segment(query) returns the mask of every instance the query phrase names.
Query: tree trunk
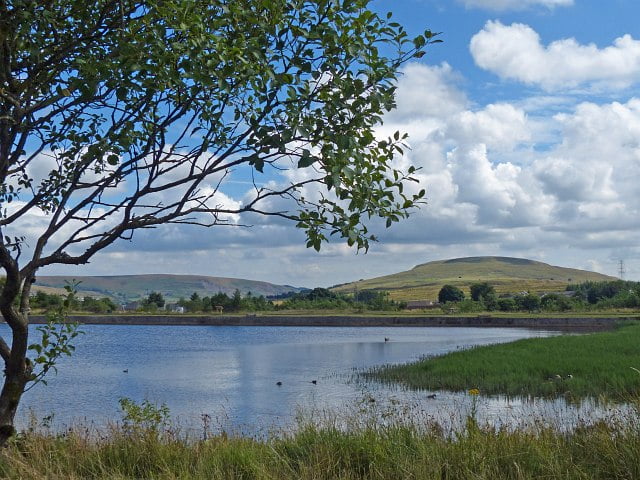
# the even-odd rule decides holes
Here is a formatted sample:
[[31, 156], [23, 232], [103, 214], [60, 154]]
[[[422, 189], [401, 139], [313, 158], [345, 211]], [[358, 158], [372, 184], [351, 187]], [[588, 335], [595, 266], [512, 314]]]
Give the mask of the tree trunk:
[[9, 372], [14, 369], [7, 368], [4, 384], [0, 396], [0, 447], [5, 445], [8, 439], [15, 433], [14, 420], [21, 397], [28, 379], [26, 364], [27, 363], [23, 362], [24, 367], [17, 371]]
[[[28, 345], [28, 315], [30, 282], [26, 287], [21, 289], [22, 283], [20, 276], [13, 270], [8, 270], [4, 287], [0, 296], [0, 311], [6, 322], [12, 330], [12, 341], [10, 349], [3, 339], [0, 345], [0, 353], [5, 364], [4, 375], [4, 384], [0, 393], [0, 447], [5, 445], [8, 439], [15, 433], [14, 420], [16, 412], [27, 382], [31, 379], [32, 366], [27, 357]], [[20, 297], [20, 310], [16, 309], [13, 302]]]
[[21, 328], [13, 331], [13, 341], [10, 358], [5, 363], [5, 372], [4, 384], [0, 393], [0, 447], [4, 446], [9, 437], [15, 433], [14, 420], [18, 406], [26, 385], [30, 378], [32, 369], [29, 362], [26, 357], [26, 347], [28, 340], [28, 331], [25, 318], [25, 329]]

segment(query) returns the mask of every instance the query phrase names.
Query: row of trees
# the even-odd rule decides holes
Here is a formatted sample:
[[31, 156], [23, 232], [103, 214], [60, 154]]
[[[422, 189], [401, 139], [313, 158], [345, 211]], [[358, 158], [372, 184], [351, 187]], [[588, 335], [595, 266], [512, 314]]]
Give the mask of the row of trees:
[[[486, 281], [470, 285], [470, 298], [459, 288], [453, 285], [444, 285], [439, 292], [438, 301], [445, 305], [455, 304], [455, 308], [462, 312], [485, 311], [541, 311], [562, 312], [577, 310], [623, 308], [640, 307], [640, 282], [625, 281], [587, 282], [566, 287], [571, 294], [548, 293], [541, 296], [530, 293], [498, 297], [493, 286]], [[277, 304], [262, 295], [256, 297], [250, 292], [243, 296], [238, 289], [230, 296], [223, 292], [210, 296], [200, 296], [196, 291], [187, 299], [181, 298], [175, 303], [189, 313], [211, 313], [221, 306], [224, 312], [289, 310], [300, 309], [342, 309], [357, 308], [380, 311], [401, 309], [405, 307], [405, 303], [392, 301], [386, 291], [365, 290], [350, 294], [337, 293], [325, 288], [315, 288], [304, 292], [292, 293], [282, 302]], [[72, 298], [69, 306], [70, 310], [96, 313], [113, 313], [120, 307], [107, 297], [97, 298], [87, 296], [82, 299]], [[34, 308], [50, 311], [60, 308], [64, 300], [63, 296], [38, 291], [31, 299], [31, 304]], [[152, 292], [140, 302], [140, 311], [152, 312], [166, 308], [167, 302], [160, 292]]]
[[42, 291], [38, 291], [31, 299], [31, 306], [36, 309], [40, 309], [46, 311], [54, 311], [62, 307], [64, 302], [67, 301], [67, 309], [75, 311], [82, 311], [94, 313], [111, 313], [118, 310], [118, 306], [110, 299], [106, 297], [100, 298], [95, 298], [87, 296], [81, 300], [74, 296], [67, 298], [57, 294], [48, 294]]
[[189, 299], [180, 298], [176, 304], [184, 308], [186, 312], [193, 313], [207, 313], [215, 311], [217, 307], [222, 307], [224, 312], [255, 311], [269, 311], [274, 309], [273, 303], [265, 298], [263, 295], [255, 296], [249, 291], [244, 297], [237, 288], [231, 296], [221, 292], [211, 296], [205, 296], [201, 297], [196, 291], [191, 295]]
[[[250, 291], [243, 297], [240, 291], [237, 288], [234, 293], [230, 296], [225, 293], [221, 292], [211, 296], [201, 296], [195, 291], [188, 299], [181, 297], [176, 303], [176, 305], [183, 308], [185, 312], [192, 313], [209, 313], [215, 311], [221, 306], [224, 312], [253, 311], [266, 311], [273, 310], [274, 306], [272, 302], [268, 300], [262, 295], [255, 297]], [[154, 312], [168, 307], [168, 304], [161, 293], [157, 292], [151, 292], [148, 296], [143, 299], [140, 304], [140, 310], [148, 312]]]
[[[256, 297], [250, 292], [243, 296], [238, 289], [231, 296], [221, 292], [215, 295], [201, 297], [196, 291], [188, 299], [180, 298], [176, 305], [183, 307], [187, 313], [205, 313], [216, 311], [217, 307], [222, 307], [224, 312], [312, 309], [316, 310], [358, 308], [368, 310], [396, 310], [404, 307], [404, 304], [398, 303], [388, 298], [388, 293], [370, 290], [359, 291], [352, 295], [337, 293], [325, 288], [314, 288], [314, 289], [302, 292], [289, 294], [282, 302], [277, 304], [261, 295]], [[164, 300], [161, 294], [153, 292], [142, 301], [142, 309], [149, 311], [164, 307]]]
[[312, 290], [293, 294], [276, 308], [281, 310], [294, 309], [339, 309], [352, 308], [366, 310], [386, 311], [391, 310], [398, 310], [404, 308], [405, 304], [393, 301], [389, 297], [388, 292], [372, 290], [364, 290], [349, 294], [337, 293], [325, 288], [315, 288]]
[[524, 311], [531, 312], [536, 311], [563, 312], [575, 310], [603, 310], [617, 308], [633, 308], [640, 307], [640, 282], [620, 281], [605, 282], [587, 282], [568, 286], [567, 290], [571, 294], [549, 293], [540, 296], [532, 293], [520, 294], [510, 296], [498, 297], [493, 286], [487, 282], [477, 283], [470, 286], [470, 298], [466, 298], [465, 293], [459, 288], [453, 285], [444, 285], [439, 292], [438, 299], [441, 304], [454, 304], [459, 311], [463, 312], [486, 311]]
[[574, 292], [574, 297], [590, 304], [604, 307], [621, 308], [631, 308], [640, 306], [640, 282], [617, 280], [618, 281], [600, 282], [586, 282], [575, 285], [569, 285], [566, 289]]

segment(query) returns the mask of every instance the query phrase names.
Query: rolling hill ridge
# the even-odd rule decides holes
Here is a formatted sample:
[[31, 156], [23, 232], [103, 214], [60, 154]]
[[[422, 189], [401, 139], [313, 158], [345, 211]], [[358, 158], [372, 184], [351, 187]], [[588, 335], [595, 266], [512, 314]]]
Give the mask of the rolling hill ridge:
[[221, 292], [231, 295], [237, 288], [245, 296], [249, 291], [254, 295], [275, 295], [293, 291], [300, 291], [300, 288], [287, 285], [278, 285], [267, 282], [233, 278], [190, 275], [149, 274], [143, 275], [93, 276], [37, 276], [35, 284], [36, 290], [39, 286], [44, 290], [55, 288], [60, 289], [73, 280], [80, 283], [78, 287], [79, 295], [104, 296], [122, 302], [138, 300], [146, 296], [151, 292], [160, 292], [168, 301], [175, 301], [181, 297], [188, 298], [193, 292], [197, 292], [200, 296], [210, 296]]
[[492, 284], [498, 294], [525, 291], [536, 293], [563, 291], [568, 284], [590, 281], [609, 281], [617, 278], [599, 273], [550, 265], [542, 262], [521, 258], [488, 256], [486, 257], [470, 257], [436, 261], [417, 265], [410, 270], [398, 273], [337, 286], [334, 290], [345, 292], [368, 289], [385, 290], [390, 292], [391, 298], [398, 300], [420, 300], [425, 299], [436, 300], [439, 289], [445, 284], [451, 284], [459, 287], [468, 292], [471, 284], [485, 281]]

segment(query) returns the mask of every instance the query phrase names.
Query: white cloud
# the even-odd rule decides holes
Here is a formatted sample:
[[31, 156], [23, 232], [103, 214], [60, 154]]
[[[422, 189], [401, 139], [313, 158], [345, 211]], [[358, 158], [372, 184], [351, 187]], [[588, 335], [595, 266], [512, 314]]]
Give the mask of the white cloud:
[[526, 117], [523, 111], [509, 104], [490, 104], [485, 109], [478, 111], [467, 110], [453, 117], [450, 121], [448, 129], [449, 135], [454, 137], [458, 142], [467, 143], [482, 143], [488, 147], [499, 150], [509, 150], [514, 148], [519, 144], [529, 140], [530, 132]]
[[533, 7], [540, 6], [551, 9], [557, 7], [570, 6], [574, 4], [574, 0], [458, 0], [468, 8], [479, 8], [497, 11], [518, 10], [522, 10]]
[[637, 187], [640, 177], [640, 99], [632, 99], [624, 104], [617, 102], [600, 105], [588, 102], [578, 105], [573, 113], [559, 114], [553, 119], [561, 125], [562, 142], [548, 155], [541, 155], [534, 165], [535, 174], [542, 181], [544, 190], [553, 193], [560, 201], [584, 201], [613, 202], [624, 201], [632, 210], [636, 210], [635, 206], [640, 200], [640, 191]]
[[386, 121], [392, 121], [397, 118], [405, 122], [412, 118], [442, 118], [461, 111], [469, 104], [465, 94], [457, 86], [461, 80], [460, 75], [454, 72], [451, 66], [445, 62], [438, 66], [430, 67], [422, 64], [412, 63], [405, 66], [399, 79], [396, 98], [397, 108], [386, 116]]
[[627, 87], [640, 81], [640, 41], [634, 39], [628, 34], [618, 38], [610, 46], [600, 48], [594, 44], [582, 45], [572, 38], [557, 40], [546, 46], [542, 44], [539, 34], [526, 24], [516, 23], [507, 26], [498, 21], [488, 21], [482, 30], [473, 36], [470, 43], [470, 51], [477, 65], [482, 68], [492, 72], [504, 79], [516, 80], [526, 84], [539, 86], [548, 91], [585, 86], [589, 86], [598, 89], [617, 89]]

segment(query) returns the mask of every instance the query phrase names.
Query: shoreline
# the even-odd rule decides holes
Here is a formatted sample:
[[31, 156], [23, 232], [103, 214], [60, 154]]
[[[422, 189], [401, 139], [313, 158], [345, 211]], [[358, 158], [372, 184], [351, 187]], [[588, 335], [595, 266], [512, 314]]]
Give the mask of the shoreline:
[[[613, 329], [619, 322], [640, 320], [639, 315], [620, 317], [605, 316], [593, 317], [494, 317], [489, 315], [469, 316], [428, 316], [420, 315], [408, 316], [404, 315], [368, 316], [342, 315], [267, 315], [250, 314], [246, 315], [217, 315], [205, 316], [183, 315], [70, 315], [69, 320], [80, 324], [97, 325], [218, 326], [280, 326], [303, 327], [307, 326], [322, 327], [505, 327], [528, 328], [573, 329]], [[30, 324], [46, 324], [46, 317], [42, 315], [30, 316]]]

